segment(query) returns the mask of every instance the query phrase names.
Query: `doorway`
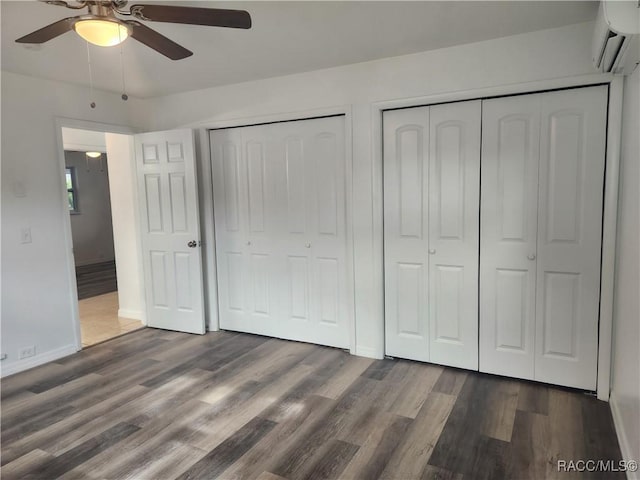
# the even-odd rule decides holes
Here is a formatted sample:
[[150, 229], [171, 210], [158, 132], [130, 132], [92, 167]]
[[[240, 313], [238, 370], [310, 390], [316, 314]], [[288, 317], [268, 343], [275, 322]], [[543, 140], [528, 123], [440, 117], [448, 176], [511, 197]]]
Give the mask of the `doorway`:
[[135, 183], [131, 159], [132, 136], [79, 128], [61, 127], [64, 156], [64, 181], [66, 189], [66, 200], [69, 212], [69, 231], [73, 249], [72, 262], [77, 294], [78, 330], [78, 348], [85, 348], [144, 327], [145, 323], [143, 292], [138, 256], [139, 248], [135, 210]]

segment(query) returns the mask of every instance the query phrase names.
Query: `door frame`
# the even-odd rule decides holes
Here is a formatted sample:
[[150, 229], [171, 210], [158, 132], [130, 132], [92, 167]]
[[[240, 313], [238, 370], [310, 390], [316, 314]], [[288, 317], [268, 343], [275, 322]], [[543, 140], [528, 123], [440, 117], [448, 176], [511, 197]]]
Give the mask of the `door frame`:
[[607, 132], [602, 239], [602, 247], [598, 344], [597, 398], [609, 402], [611, 374], [613, 303], [619, 173], [621, 138], [623, 76], [604, 73], [561, 78], [436, 94], [425, 96], [375, 102], [371, 106], [372, 143], [373, 235], [374, 254], [373, 261], [375, 290], [379, 292], [375, 304], [375, 320], [382, 335], [380, 358], [384, 355], [384, 278], [383, 153], [383, 112], [387, 110], [513, 95], [534, 93], [544, 91], [607, 84], [609, 88], [607, 119]]
[[[111, 133], [133, 135], [139, 132], [128, 126], [103, 123], [63, 117], [54, 117], [58, 159], [60, 197], [65, 247], [65, 255], [66, 273], [71, 290], [69, 296], [71, 304], [71, 320], [73, 328], [76, 351], [82, 350], [81, 327], [80, 322], [77, 287], [75, 268], [75, 260], [73, 252], [73, 242], [70, 216], [68, 212], [68, 200], [66, 190], [63, 188], [66, 168], [64, 144], [62, 128], [68, 128], [95, 131], [105, 133]], [[138, 249], [141, 250], [140, 239], [138, 234]], [[144, 283], [142, 283], [142, 291], [144, 291]], [[137, 207], [135, 215], [137, 219]], [[135, 178], [135, 169], [133, 173]]]
[[220, 330], [218, 302], [214, 215], [213, 188], [213, 175], [211, 151], [209, 137], [210, 130], [294, 121], [312, 120], [319, 117], [344, 116], [345, 124], [345, 181], [347, 261], [348, 308], [349, 352], [354, 355], [356, 351], [355, 294], [354, 253], [353, 187], [352, 105], [340, 105], [333, 107], [236, 118], [205, 122], [198, 127], [196, 138], [198, 153], [198, 179], [200, 200], [201, 234], [203, 241], [203, 250], [205, 301], [206, 328], [210, 331]]

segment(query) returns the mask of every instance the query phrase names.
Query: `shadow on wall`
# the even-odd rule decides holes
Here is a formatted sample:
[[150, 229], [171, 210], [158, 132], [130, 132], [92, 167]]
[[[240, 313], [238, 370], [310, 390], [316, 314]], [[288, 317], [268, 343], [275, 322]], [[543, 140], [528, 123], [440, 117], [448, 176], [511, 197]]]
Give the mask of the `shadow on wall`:
[[67, 183], [75, 264], [81, 266], [115, 260], [107, 162], [104, 152], [99, 158], [90, 158], [84, 152], [74, 151], [65, 151], [65, 162], [67, 170]]

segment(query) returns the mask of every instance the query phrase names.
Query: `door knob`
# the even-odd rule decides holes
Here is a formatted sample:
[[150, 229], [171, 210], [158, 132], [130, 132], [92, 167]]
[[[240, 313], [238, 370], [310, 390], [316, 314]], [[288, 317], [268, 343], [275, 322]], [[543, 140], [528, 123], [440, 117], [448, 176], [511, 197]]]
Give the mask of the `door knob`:
[[197, 246], [197, 242], [194, 240], [187, 242], [187, 246], [190, 248], [195, 248]]
[[311, 243], [306, 243], [305, 246], [306, 248], [310, 248], [311, 247]]
[[428, 253], [433, 255], [434, 253], [435, 255], [436, 251], [435, 249], [430, 249], [429, 248]]
[[246, 244], [248, 246], [252, 245], [251, 244], [251, 241], [247, 241]]
[[534, 254], [529, 254], [527, 257], [528, 259], [532, 261], [536, 259], [536, 255]]

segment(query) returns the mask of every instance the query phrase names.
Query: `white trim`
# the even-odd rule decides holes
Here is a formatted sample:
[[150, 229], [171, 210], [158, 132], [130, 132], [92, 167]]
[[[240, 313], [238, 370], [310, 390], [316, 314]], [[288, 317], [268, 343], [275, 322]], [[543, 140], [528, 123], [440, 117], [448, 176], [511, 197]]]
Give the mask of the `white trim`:
[[209, 130], [200, 127], [197, 131], [197, 156], [198, 176], [197, 180], [200, 198], [200, 206], [201, 228], [200, 235], [202, 243], [204, 302], [204, 307], [206, 327], [207, 331], [219, 331], [217, 275], [216, 262], [215, 230], [213, 194], [213, 182], [211, 162], [211, 153], [209, 137]]
[[360, 346], [356, 346], [354, 354], [358, 356], [369, 358], [377, 359], [381, 359], [384, 357], [378, 353], [378, 349], [368, 347]]
[[616, 76], [611, 79], [609, 94], [607, 144], [604, 197], [602, 244], [599, 338], [597, 392], [597, 398], [604, 401], [609, 401], [611, 376], [612, 336], [615, 271], [615, 259], [617, 224], [619, 173], [621, 139], [623, 80], [623, 76]]
[[18, 373], [73, 354], [78, 351], [77, 346], [72, 344], [57, 349], [46, 352], [42, 354], [31, 357], [14, 362], [5, 366], [0, 366], [0, 376], [4, 378], [4, 377]]
[[99, 145], [101, 146], [95, 145], [83, 144], [67, 142], [64, 146], [64, 149], [70, 151], [78, 151], [80, 152], [95, 151], [103, 153], [106, 153], [106, 147], [103, 145]]
[[118, 309], [117, 313], [118, 317], [137, 320], [141, 321], [142, 323], [146, 325], [146, 316], [144, 311], [140, 310], [122, 309]]
[[[373, 238], [374, 254], [372, 260], [374, 268], [374, 291], [379, 292], [371, 322], [384, 333], [383, 205], [382, 114], [384, 110], [433, 104], [519, 94], [532, 93], [539, 91], [603, 84], [610, 84], [610, 94], [608, 116], [605, 192], [605, 208], [603, 222], [602, 262], [601, 281], [601, 297], [598, 354], [599, 358], [598, 371], [597, 398], [608, 402], [610, 386], [611, 340], [616, 226], [622, 102], [622, 77], [609, 74], [592, 74], [485, 88], [443, 93], [434, 95], [376, 102], [371, 105], [372, 145]], [[384, 335], [381, 344], [377, 346], [375, 358], [381, 358], [384, 354]]]
[[130, 127], [62, 117], [55, 117], [54, 121], [58, 152], [59, 182], [63, 228], [65, 246], [65, 261], [67, 268], [66, 272], [71, 289], [69, 293], [71, 305], [71, 319], [73, 326], [76, 352], [82, 349], [82, 344], [75, 269], [75, 260], [73, 254], [73, 243], [70, 216], [68, 212], [68, 201], [66, 188], [64, 188], [66, 168], [62, 127], [123, 134], [135, 134], [134, 130]]
[[206, 236], [211, 235], [211, 240], [205, 244], [206, 249], [211, 248], [205, 255], [212, 258], [206, 262], [207, 273], [203, 276], [209, 281], [215, 281], [216, 289], [207, 288], [210, 317], [208, 324], [210, 330], [218, 330], [219, 328], [215, 255], [214, 219], [213, 214], [213, 182], [211, 165], [211, 155], [209, 141], [209, 130], [237, 127], [269, 123], [304, 120], [320, 117], [341, 115], [345, 117], [345, 151], [346, 185], [347, 191], [345, 196], [346, 206], [347, 240], [347, 270], [349, 290], [349, 310], [350, 314], [349, 323], [349, 349], [351, 354], [359, 355], [356, 351], [355, 288], [355, 265], [353, 225], [353, 153], [352, 126], [353, 118], [351, 105], [339, 105], [323, 108], [246, 117], [202, 122], [198, 124], [200, 135], [200, 151], [202, 163], [208, 162], [209, 178], [203, 180], [203, 186], [208, 189], [205, 199], [209, 203], [205, 208], [207, 212], [204, 219]]
[[372, 104], [375, 109], [380, 110], [418, 106], [441, 103], [487, 98], [492, 97], [531, 93], [541, 91], [610, 83], [614, 77], [614, 74], [606, 73], [567, 77], [522, 83], [502, 85], [477, 89], [455, 91], [423, 96], [390, 100], [376, 102]]
[[351, 105], [339, 105], [330, 107], [277, 113], [236, 118], [203, 121], [185, 128], [200, 128], [206, 130], [240, 127], [254, 125], [289, 121], [304, 120], [319, 117], [338, 115], [351, 115]]
[[[609, 402], [615, 429], [623, 461], [628, 461], [633, 460], [638, 461], [632, 451], [629, 443], [629, 439], [622, 416], [620, 411], [616, 393], [612, 392]], [[626, 474], [628, 480], [640, 480], [640, 471], [633, 472], [627, 471]]]

